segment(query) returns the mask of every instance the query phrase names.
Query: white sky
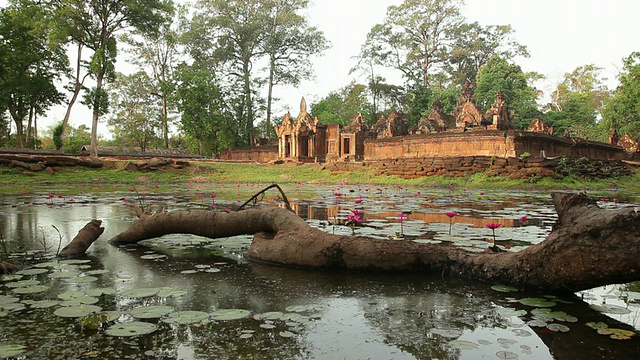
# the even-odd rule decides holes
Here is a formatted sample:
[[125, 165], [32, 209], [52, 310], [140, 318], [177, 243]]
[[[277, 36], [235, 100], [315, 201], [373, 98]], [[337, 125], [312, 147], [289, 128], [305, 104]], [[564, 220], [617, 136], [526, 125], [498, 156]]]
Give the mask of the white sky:
[[[640, 38], [637, 27], [640, 22], [640, 1], [630, 0], [467, 0], [467, 5], [462, 11], [468, 22], [477, 21], [483, 25], [511, 25], [515, 31], [514, 37], [519, 43], [528, 47], [531, 57], [514, 60], [525, 71], [535, 71], [547, 76], [547, 81], [535, 85], [548, 95], [565, 73], [570, 72], [580, 65], [594, 64], [605, 69], [603, 76], [609, 78], [608, 85], [613, 89], [617, 84], [615, 77], [622, 65], [622, 58], [629, 56], [633, 51], [640, 51]], [[347, 85], [354, 76], [349, 76], [349, 70], [357, 63], [353, 57], [357, 55], [370, 29], [376, 24], [384, 22], [387, 6], [400, 4], [402, 0], [313, 0], [314, 4], [309, 10], [309, 22], [319, 27], [333, 46], [320, 57], [314, 59], [316, 80], [303, 82], [297, 89], [276, 87], [273, 95], [281, 99], [274, 107], [273, 119], [277, 120], [288, 110], [297, 115], [301, 96], [305, 97], [309, 105], [321, 99], [329, 93]], [[71, 120], [71, 125], [90, 124], [90, 112], [80, 104], [75, 104]], [[51, 119], [61, 120], [65, 109], [57, 106], [40, 126], [49, 126]], [[107, 133], [106, 124], [100, 123], [99, 133]]]

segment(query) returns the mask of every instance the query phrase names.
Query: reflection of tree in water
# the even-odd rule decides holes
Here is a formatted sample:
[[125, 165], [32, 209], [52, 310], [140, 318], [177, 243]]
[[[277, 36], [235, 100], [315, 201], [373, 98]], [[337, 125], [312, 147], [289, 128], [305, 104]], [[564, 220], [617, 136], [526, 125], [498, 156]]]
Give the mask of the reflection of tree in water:
[[496, 312], [492, 302], [485, 298], [469, 295], [478, 292], [477, 288], [474, 292], [465, 293], [463, 288], [447, 288], [446, 293], [436, 289], [429, 293], [396, 297], [382, 297], [366, 301], [362, 305], [365, 311], [365, 317], [384, 334], [388, 342], [413, 355], [420, 359], [430, 359], [434, 358], [449, 359], [459, 358], [459, 350], [447, 344], [452, 340], [429, 332], [434, 329], [468, 330], [472, 331], [479, 327], [507, 327], [509, 321]]

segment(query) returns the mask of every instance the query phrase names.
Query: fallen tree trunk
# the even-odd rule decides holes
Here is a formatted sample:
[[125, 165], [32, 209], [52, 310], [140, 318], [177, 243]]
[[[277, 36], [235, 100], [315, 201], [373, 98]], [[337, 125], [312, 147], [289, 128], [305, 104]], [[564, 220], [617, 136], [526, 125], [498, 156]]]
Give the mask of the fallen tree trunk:
[[75, 238], [58, 253], [58, 257], [68, 257], [77, 256], [85, 253], [88, 248], [93, 244], [104, 231], [104, 229], [101, 225], [101, 220], [94, 219], [85, 225], [78, 233]]
[[600, 209], [594, 201], [583, 195], [557, 193], [552, 196], [559, 218], [557, 225], [552, 234], [544, 241], [519, 252], [472, 253], [460, 248], [433, 244], [422, 244], [407, 240], [384, 240], [358, 236], [344, 236], [329, 234], [308, 225], [305, 221], [289, 211], [274, 207], [260, 208], [231, 213], [204, 211], [179, 211], [157, 214], [140, 219], [127, 230], [110, 240], [116, 244], [132, 243], [172, 233], [185, 233], [215, 238], [244, 234], [256, 234], [246, 256], [250, 259], [289, 266], [362, 270], [406, 270], [438, 273], [516, 286], [520, 288], [553, 292], [573, 292], [613, 283], [624, 283], [640, 279], [640, 236], [637, 231], [640, 226], [640, 215], [631, 207], [609, 210]]

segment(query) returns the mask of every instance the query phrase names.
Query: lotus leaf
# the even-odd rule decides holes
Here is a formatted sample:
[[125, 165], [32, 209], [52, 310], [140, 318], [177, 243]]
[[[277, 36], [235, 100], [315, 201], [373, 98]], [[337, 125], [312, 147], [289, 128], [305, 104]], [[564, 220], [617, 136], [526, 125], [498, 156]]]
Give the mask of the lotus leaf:
[[39, 300], [41, 301], [36, 301], [30, 305], [33, 308], [41, 309], [43, 308], [47, 308], [59, 305], [59, 302], [55, 300]]
[[200, 322], [209, 318], [209, 314], [205, 312], [197, 311], [177, 311], [179, 312], [174, 312], [168, 315], [168, 317], [162, 319], [163, 322], [171, 324], [191, 324]]
[[240, 339], [248, 339], [253, 337], [253, 333], [244, 333], [239, 336]]
[[17, 302], [21, 299], [18, 298], [5, 295], [0, 295], [0, 305], [5, 304], [16, 302]]
[[512, 292], [517, 292], [518, 290], [517, 288], [509, 286], [501, 285], [495, 285], [490, 288], [495, 291], [507, 293]]
[[86, 316], [92, 313], [99, 312], [103, 309], [99, 306], [91, 305], [81, 305], [75, 306], [63, 307], [56, 310], [54, 314], [61, 317], [81, 317]]
[[501, 360], [516, 360], [519, 358], [517, 354], [512, 352], [506, 351], [500, 351], [496, 353], [496, 356]]
[[260, 327], [264, 329], [268, 329], [267, 330], [275, 328], [276, 326], [272, 324], [268, 324], [264, 323], [266, 324], [260, 324]]
[[176, 289], [169, 287], [163, 287], [162, 289], [161, 287], [156, 295], [162, 298], [173, 297], [180, 297], [185, 295], [189, 292], [188, 291]]
[[551, 323], [546, 326], [546, 328], [552, 331], [557, 332], [567, 332], [571, 329], [565, 325], [555, 323]]
[[239, 309], [219, 309], [219, 310], [212, 312], [210, 315], [213, 320], [235, 320], [245, 318], [250, 315], [251, 312], [249, 310]]
[[585, 325], [590, 327], [594, 329], [601, 329], [608, 328], [608, 326], [606, 323], [600, 322], [589, 322], [585, 324]]
[[591, 308], [602, 313], [615, 314], [628, 314], [632, 312], [628, 309], [620, 306], [609, 304], [605, 304], [601, 305], [590, 305]]
[[93, 276], [77, 276], [79, 277], [74, 277], [65, 279], [68, 283], [79, 284], [89, 283], [94, 282], [98, 280], [98, 278]]
[[30, 294], [43, 292], [49, 289], [49, 287], [42, 285], [32, 285], [34, 286], [21, 287], [13, 289], [13, 292], [17, 294]]
[[95, 289], [90, 289], [86, 291], [86, 295], [91, 296], [97, 297], [103, 295], [114, 295], [116, 292], [116, 290], [111, 288], [93, 288]]
[[138, 289], [133, 289], [125, 291], [122, 295], [132, 298], [142, 298], [149, 297], [157, 295], [160, 290], [159, 288], [136, 288]]
[[22, 345], [18, 345], [13, 344], [9, 345], [4, 345], [0, 346], [0, 358], [6, 358], [18, 356], [26, 351], [26, 346]]
[[74, 265], [81, 264], [86, 264], [91, 262], [91, 260], [87, 259], [70, 259], [66, 260], [60, 260], [59, 263], [60, 264]]
[[13, 274], [9, 275], [4, 275], [0, 276], [0, 281], [12, 281], [21, 279], [24, 276], [20, 275]]
[[112, 336], [125, 337], [136, 336], [148, 334], [153, 332], [157, 330], [157, 325], [149, 323], [143, 322], [130, 322], [124, 323], [116, 324], [108, 328], [106, 331], [107, 334]]
[[454, 340], [449, 342], [449, 345], [453, 347], [457, 348], [461, 350], [471, 350], [478, 349], [479, 345], [473, 342], [468, 341], [464, 340]]
[[540, 320], [532, 320], [527, 322], [527, 325], [531, 327], [546, 327], [547, 325], [548, 324], [544, 321]]
[[601, 328], [597, 330], [598, 334], [605, 335], [609, 335], [612, 339], [621, 340], [627, 340], [636, 335], [636, 333], [632, 331], [616, 328]]
[[29, 276], [41, 274], [49, 272], [49, 270], [40, 268], [34, 268], [30, 269], [27, 269], [19, 271], [18, 271], [14, 274], [20, 275], [24, 275]]
[[34, 279], [31, 279], [27, 280], [23, 280], [6, 283], [5, 286], [9, 288], [15, 288], [31, 286], [40, 284], [40, 281]]
[[541, 298], [524, 298], [519, 300], [520, 303], [527, 306], [544, 308], [548, 307], [552, 307], [556, 305], [556, 303], [547, 299]]
[[279, 334], [280, 336], [286, 338], [290, 338], [294, 336], [295, 336], [295, 334], [289, 331], [283, 331], [279, 332]]
[[71, 278], [79, 276], [81, 273], [77, 271], [62, 271], [58, 272], [50, 273], [47, 276], [50, 278]]
[[455, 329], [431, 329], [430, 332], [447, 338], [456, 338], [462, 335], [462, 331]]
[[159, 318], [175, 311], [175, 309], [169, 306], [165, 306], [159, 305], [161, 306], [150, 306], [140, 307], [132, 309], [129, 313], [132, 317], [140, 319], [150, 319]]

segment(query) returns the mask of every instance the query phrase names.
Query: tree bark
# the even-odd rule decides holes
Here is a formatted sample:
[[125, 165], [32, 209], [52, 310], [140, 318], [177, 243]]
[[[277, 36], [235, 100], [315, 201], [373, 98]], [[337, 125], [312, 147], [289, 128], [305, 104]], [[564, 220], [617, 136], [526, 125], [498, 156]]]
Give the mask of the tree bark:
[[88, 248], [97, 240], [99, 236], [103, 233], [104, 229], [101, 225], [101, 220], [94, 219], [88, 223], [81, 229], [73, 240], [66, 246], [62, 249], [58, 255], [60, 257], [68, 257], [77, 256], [85, 253]]
[[559, 219], [553, 232], [543, 242], [518, 252], [472, 253], [460, 248], [435, 244], [422, 244], [407, 240], [384, 240], [358, 236], [343, 236], [330, 234], [309, 226], [305, 221], [291, 212], [277, 207], [256, 208], [232, 213], [205, 211], [179, 211], [157, 214], [140, 219], [128, 229], [111, 240], [115, 244], [131, 243], [172, 233], [186, 233], [215, 238], [254, 233], [254, 237], [246, 258], [258, 261], [290, 266], [355, 270], [414, 271], [443, 274], [515, 286], [524, 289], [552, 292], [574, 292], [613, 283], [623, 283], [640, 280], [640, 235], [637, 231], [640, 226], [640, 216], [632, 206], [609, 211], [599, 208], [594, 201], [581, 194], [555, 193], [553, 199]]

